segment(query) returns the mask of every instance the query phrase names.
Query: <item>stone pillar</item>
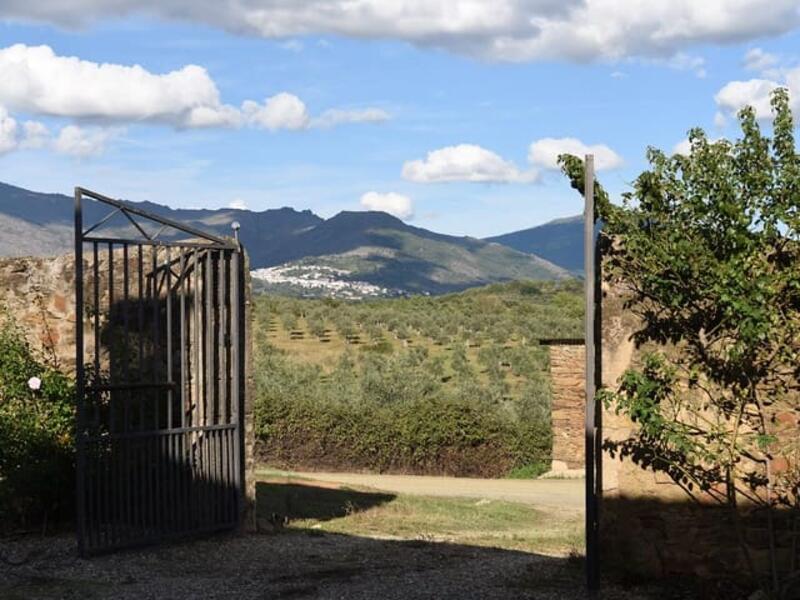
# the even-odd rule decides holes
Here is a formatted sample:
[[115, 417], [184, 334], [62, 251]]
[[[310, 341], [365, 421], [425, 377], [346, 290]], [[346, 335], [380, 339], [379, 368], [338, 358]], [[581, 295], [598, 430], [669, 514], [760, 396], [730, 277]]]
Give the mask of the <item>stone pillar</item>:
[[551, 472], [584, 469], [585, 445], [584, 431], [585, 411], [585, 348], [583, 339], [565, 339], [563, 340], [545, 340], [541, 342], [549, 347], [552, 394], [552, 403], [551, 408], [553, 440]]
[[244, 253], [243, 266], [244, 314], [242, 335], [244, 339], [243, 363], [244, 367], [242, 384], [244, 396], [243, 411], [243, 441], [245, 488], [244, 509], [241, 526], [243, 532], [255, 532], [257, 528], [256, 519], [255, 439], [254, 406], [254, 393], [252, 328], [253, 320], [252, 284], [250, 273], [249, 257]]

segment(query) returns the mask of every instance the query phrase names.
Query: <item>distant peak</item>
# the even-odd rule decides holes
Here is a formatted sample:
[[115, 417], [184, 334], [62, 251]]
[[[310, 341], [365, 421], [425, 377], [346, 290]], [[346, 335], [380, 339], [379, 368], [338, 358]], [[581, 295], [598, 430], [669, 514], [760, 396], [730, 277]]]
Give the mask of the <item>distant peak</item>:
[[385, 212], [379, 211], [341, 211], [329, 219], [328, 222], [352, 222], [373, 224], [400, 225], [404, 225], [403, 221]]

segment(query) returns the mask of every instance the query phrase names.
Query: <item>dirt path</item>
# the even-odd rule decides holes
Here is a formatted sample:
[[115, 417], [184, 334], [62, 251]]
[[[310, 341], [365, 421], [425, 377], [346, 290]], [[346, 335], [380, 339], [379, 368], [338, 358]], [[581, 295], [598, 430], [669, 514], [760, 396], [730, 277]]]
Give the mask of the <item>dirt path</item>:
[[481, 498], [511, 501], [549, 508], [557, 508], [584, 511], [584, 480], [537, 480], [481, 479], [426, 476], [363, 474], [346, 473], [300, 472], [285, 474], [288, 479], [293, 476], [319, 481], [366, 487], [388, 492], [432, 496]]

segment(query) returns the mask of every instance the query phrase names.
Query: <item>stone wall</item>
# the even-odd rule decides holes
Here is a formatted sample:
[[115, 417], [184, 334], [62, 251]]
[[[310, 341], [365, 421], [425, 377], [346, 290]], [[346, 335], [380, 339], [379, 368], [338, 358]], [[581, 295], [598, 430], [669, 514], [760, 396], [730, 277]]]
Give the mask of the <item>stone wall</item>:
[[74, 287], [75, 275], [74, 260], [72, 254], [49, 258], [0, 258], [0, 302], [16, 322], [24, 328], [31, 343], [38, 350], [46, 353], [47, 358], [69, 373], [75, 374], [75, 296]]
[[553, 438], [552, 459], [552, 472], [576, 469], [583, 469], [585, 465], [585, 348], [582, 340], [550, 340], [542, 342], [549, 346], [552, 399], [551, 409]]
[[[747, 576], [748, 568], [735, 527], [737, 520], [747, 541], [755, 570], [767, 575], [769, 567], [768, 539], [765, 516], [744, 503], [736, 513], [700, 495], [689, 496], [668, 475], [643, 468], [628, 457], [613, 456], [607, 449], [602, 458], [601, 557], [608, 569], [647, 576], [694, 575], [704, 577]], [[622, 290], [603, 284], [601, 314], [601, 379], [604, 387], [616, 389], [625, 370], [636, 365], [646, 348], [637, 348], [632, 340], [632, 334], [639, 329], [639, 323], [625, 306]], [[625, 440], [634, 432], [635, 424], [610, 410], [602, 410], [602, 436], [605, 443]], [[788, 565], [788, 548], [791, 544], [791, 536], [781, 535], [777, 541], [780, 555]], [[779, 514], [775, 519], [782, 520], [786, 515]]]

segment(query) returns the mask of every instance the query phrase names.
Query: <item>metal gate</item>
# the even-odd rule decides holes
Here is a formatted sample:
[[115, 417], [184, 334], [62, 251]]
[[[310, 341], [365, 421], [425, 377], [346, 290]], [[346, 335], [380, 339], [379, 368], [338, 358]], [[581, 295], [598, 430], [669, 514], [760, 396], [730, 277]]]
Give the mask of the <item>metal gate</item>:
[[243, 398], [241, 352], [243, 337], [243, 251], [237, 240], [218, 237], [81, 188], [75, 188], [75, 253], [77, 405], [77, 529], [80, 554], [84, 555], [196, 534], [237, 527], [243, 504], [242, 408]]

